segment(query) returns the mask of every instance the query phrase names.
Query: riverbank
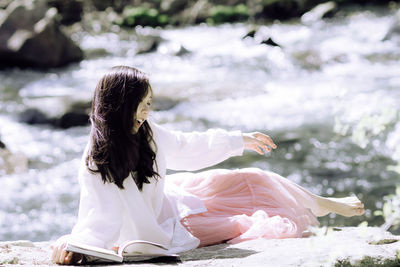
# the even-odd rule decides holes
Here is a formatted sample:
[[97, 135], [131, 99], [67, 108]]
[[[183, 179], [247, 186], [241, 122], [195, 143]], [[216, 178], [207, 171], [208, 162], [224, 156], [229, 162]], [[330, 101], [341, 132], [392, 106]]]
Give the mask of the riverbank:
[[[342, 228], [320, 228], [314, 230], [315, 236], [300, 239], [254, 240], [234, 245], [223, 244], [196, 249], [181, 254], [182, 263], [144, 263], [140, 266], [203, 266], [329, 266], [398, 266], [400, 262], [400, 236], [395, 236], [376, 227], [346, 227]], [[44, 266], [55, 265], [50, 260], [51, 251], [49, 242], [11, 241], [7, 242], [0, 242], [0, 266], [17, 265], [40, 265]], [[129, 264], [123, 266], [135, 266]]]

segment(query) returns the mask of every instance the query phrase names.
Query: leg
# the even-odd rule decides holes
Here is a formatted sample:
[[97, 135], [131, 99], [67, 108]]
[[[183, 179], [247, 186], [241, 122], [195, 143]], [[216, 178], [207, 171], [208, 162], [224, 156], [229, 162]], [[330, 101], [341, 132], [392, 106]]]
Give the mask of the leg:
[[[313, 200], [313, 202], [317, 204], [317, 207], [312, 207], [310, 204], [310, 208], [314, 215], [319, 217], [324, 216], [330, 213], [335, 213], [346, 217], [357, 216], [363, 215], [365, 211], [364, 208], [364, 204], [355, 196], [351, 197], [337, 198], [329, 198], [316, 195], [296, 184], [290, 182], [298, 189], [299, 189]], [[293, 190], [289, 190], [294, 194]]]
[[285, 178], [278, 175], [274, 173], [265, 171], [266, 175], [271, 179], [276, 179], [280, 181], [291, 194], [307, 208], [311, 210], [314, 215], [319, 217], [324, 216], [332, 212], [346, 217], [357, 216], [364, 214], [364, 205], [357, 197], [331, 198], [322, 197], [312, 193], [304, 188]]

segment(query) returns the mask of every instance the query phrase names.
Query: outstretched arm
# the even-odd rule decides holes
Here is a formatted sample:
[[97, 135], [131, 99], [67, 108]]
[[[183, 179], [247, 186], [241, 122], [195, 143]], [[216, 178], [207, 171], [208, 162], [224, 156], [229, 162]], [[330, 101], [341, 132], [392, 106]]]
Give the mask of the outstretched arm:
[[273, 141], [268, 135], [258, 132], [253, 132], [251, 133], [243, 133], [242, 135], [244, 143], [245, 148], [251, 150], [255, 151], [263, 156], [264, 152], [263, 150], [270, 151], [271, 151], [271, 148], [276, 150], [277, 146]]
[[244, 148], [244, 140], [240, 131], [233, 131], [229, 132], [221, 129], [211, 129], [205, 132], [192, 132], [188, 133], [169, 130], [152, 122], [151, 126], [160, 152], [162, 150], [166, 160], [167, 169], [191, 171], [202, 169], [217, 164], [230, 157], [242, 155]]

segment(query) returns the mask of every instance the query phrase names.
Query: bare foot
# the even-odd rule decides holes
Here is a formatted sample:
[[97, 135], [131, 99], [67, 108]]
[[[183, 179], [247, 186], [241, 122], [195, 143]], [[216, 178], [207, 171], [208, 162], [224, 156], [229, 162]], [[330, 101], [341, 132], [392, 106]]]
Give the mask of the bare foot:
[[318, 216], [322, 216], [326, 215], [331, 212], [344, 216], [348, 217], [355, 216], [359, 216], [365, 213], [364, 205], [358, 198], [354, 196], [355, 197], [333, 198], [322, 198], [318, 199], [319, 209], [316, 215]]

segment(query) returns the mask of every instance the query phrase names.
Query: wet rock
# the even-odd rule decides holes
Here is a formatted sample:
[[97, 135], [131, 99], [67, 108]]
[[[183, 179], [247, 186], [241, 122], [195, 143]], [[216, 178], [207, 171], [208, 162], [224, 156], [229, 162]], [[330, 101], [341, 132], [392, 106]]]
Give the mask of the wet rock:
[[87, 112], [80, 110], [72, 111], [68, 111], [63, 114], [59, 117], [49, 117], [40, 110], [34, 108], [30, 108], [22, 112], [19, 116], [19, 121], [25, 123], [33, 125], [47, 124], [55, 127], [64, 129], [77, 126], [84, 126], [89, 124], [89, 116]]
[[73, 24], [73, 23], [81, 21], [82, 16], [83, 12], [83, 4], [82, 0], [48, 0], [48, 2], [49, 6], [57, 8], [58, 12], [61, 16], [61, 23], [67, 25]]
[[106, 49], [102, 48], [96, 48], [92, 49], [88, 49], [84, 51], [85, 59], [94, 59], [104, 57], [110, 55], [110, 54]]
[[252, 8], [251, 12], [256, 19], [265, 19], [269, 20], [278, 19], [282, 19], [282, 20], [300, 16], [309, 10], [316, 5], [320, 1], [314, 0], [288, 0], [284, 1], [261, 1], [256, 3]]
[[312, 9], [301, 16], [301, 21], [306, 24], [315, 22], [324, 18], [332, 17], [338, 10], [338, 6], [337, 6], [336, 2], [330, 1], [329, 2], [323, 3], [318, 5]]
[[20, 113], [18, 117], [18, 120], [21, 122], [33, 125], [36, 124], [46, 124], [51, 123], [51, 120], [41, 111], [37, 109], [33, 108], [30, 108]]
[[160, 36], [156, 35], [146, 35], [144, 36], [139, 36], [137, 50], [136, 48], [136, 53], [139, 54], [149, 53], [157, 51], [157, 50], [159, 46], [163, 40]]
[[386, 33], [384, 36], [383, 41], [385, 41], [397, 36], [398, 38], [400, 35], [400, 9], [395, 15], [391, 23], [391, 24]]
[[5, 149], [6, 147], [6, 146], [0, 139], [0, 149]]
[[77, 126], [84, 126], [89, 124], [89, 115], [85, 113], [73, 111], [74, 112], [68, 112], [63, 115], [59, 118], [55, 120], [55, 126], [59, 127], [64, 129]]
[[0, 9], [4, 9], [8, 7], [9, 3], [10, 5], [13, 0], [0, 0]]
[[163, 0], [165, 1], [161, 1], [161, 3], [160, 8], [163, 13], [170, 15], [178, 14], [179, 13], [187, 7], [189, 3], [188, 2], [190, 1], [182, 0]]
[[265, 44], [267, 45], [281, 47], [278, 43], [277, 43], [270, 37], [268, 37], [268, 38], [261, 41], [261, 44]]
[[183, 56], [191, 53], [190, 50], [186, 49], [183, 45], [177, 45], [179, 46], [175, 47], [176, 48], [174, 52], [174, 55], [179, 56]]
[[158, 49], [159, 52], [163, 54], [167, 54], [177, 56], [183, 56], [187, 55], [191, 53], [191, 51], [189, 50], [181, 44], [176, 42], [168, 42], [168, 43], [161, 45]]
[[17, 241], [12, 241], [2, 242], [2, 245], [7, 245], [8, 247], [12, 246], [27, 247], [35, 247], [34, 243], [28, 240], [15, 240]]
[[181, 25], [190, 24], [201, 23], [205, 22], [209, 15], [210, 11], [210, 10], [213, 6], [214, 5], [210, 4], [208, 0], [200, 0], [198, 1], [190, 1], [189, 6], [184, 10], [178, 14], [173, 17], [177, 17], [170, 20], [175, 21], [177, 21], [179, 25], [180, 23]]
[[[12, 152], [8, 149], [4, 143], [0, 141], [0, 177], [5, 174], [20, 173], [26, 172], [28, 168], [28, 160], [25, 154], [21, 152]], [[9, 246], [6, 243], [5, 247]]]
[[257, 31], [256, 29], [252, 29], [250, 30], [246, 33], [247, 34], [243, 36], [242, 39], [250, 38], [254, 38], [257, 32]]
[[297, 51], [292, 54], [295, 59], [300, 66], [305, 69], [310, 70], [320, 70], [322, 66], [324, 63], [319, 52], [317, 51], [309, 50], [305, 50], [307, 51]]
[[0, 56], [2, 59], [0, 63], [0, 67], [18, 66], [23, 67], [35, 67], [42, 68], [57, 67], [65, 65], [69, 63], [81, 60], [83, 56], [82, 50], [69, 38], [61, 31], [59, 26], [57, 8], [49, 8], [45, 0], [27, 1], [20, 0], [12, 2], [7, 8], [4, 16], [0, 21]]
[[[111, 7], [118, 12], [121, 12], [126, 5], [132, 4], [132, 1], [130, 0], [93, 0], [87, 1], [85, 0], [85, 4], [87, 4], [91, 5], [96, 9], [100, 11], [104, 11], [105, 10], [109, 7]], [[135, 3], [136, 5], [140, 5], [141, 3], [141, 1], [136, 0]]]
[[153, 103], [152, 105], [152, 109], [156, 111], [162, 111], [169, 110], [176, 106], [178, 103], [179, 105], [179, 101], [166, 97], [160, 97], [160, 96], [155, 98]]

